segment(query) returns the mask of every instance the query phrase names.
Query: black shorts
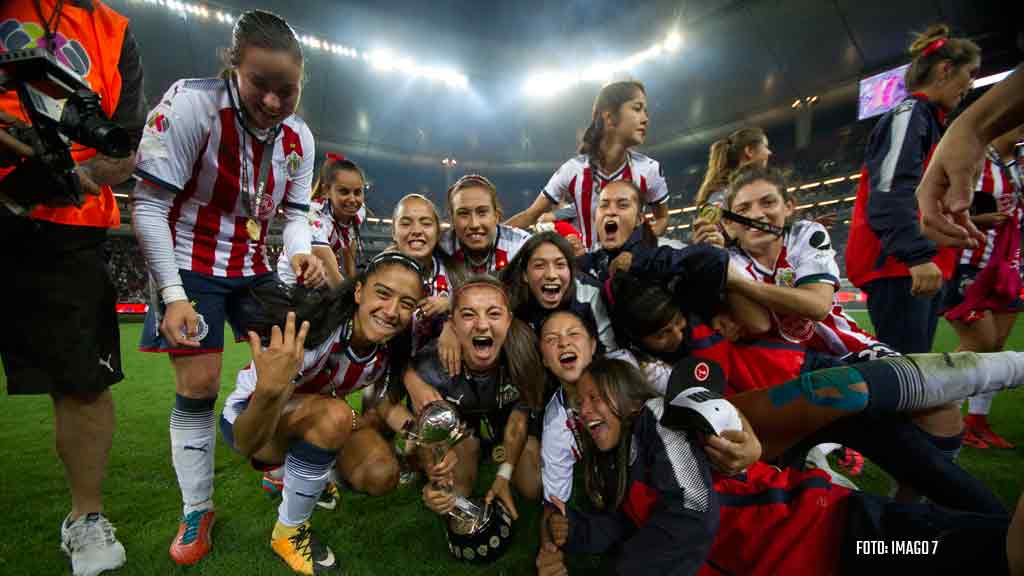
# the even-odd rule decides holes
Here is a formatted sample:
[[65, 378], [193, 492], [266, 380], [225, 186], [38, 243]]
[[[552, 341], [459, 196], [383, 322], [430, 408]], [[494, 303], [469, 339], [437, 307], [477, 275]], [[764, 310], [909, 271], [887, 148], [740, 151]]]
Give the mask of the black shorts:
[[116, 308], [117, 293], [108, 272], [104, 250], [106, 230], [102, 228], [70, 226], [16, 217], [0, 206], [0, 246], [9, 275], [1, 284], [4, 325], [0, 329], [0, 353], [6, 374], [8, 394], [89, 394], [101, 392], [122, 379], [119, 329]]

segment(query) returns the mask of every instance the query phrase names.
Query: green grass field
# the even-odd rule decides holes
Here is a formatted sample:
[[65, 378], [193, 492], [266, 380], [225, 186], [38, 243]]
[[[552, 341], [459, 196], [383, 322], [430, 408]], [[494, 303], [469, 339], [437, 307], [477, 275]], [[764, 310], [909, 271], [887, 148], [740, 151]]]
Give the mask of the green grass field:
[[[113, 388], [117, 409], [117, 427], [105, 489], [106, 513], [118, 528], [118, 537], [127, 548], [128, 564], [119, 574], [291, 574], [269, 548], [269, 533], [276, 516], [276, 506], [259, 491], [259, 474], [220, 441], [216, 456], [216, 500], [218, 516], [213, 554], [189, 570], [175, 567], [166, 551], [176, 529], [181, 504], [169, 453], [168, 422], [174, 387], [170, 366], [165, 356], [135, 352], [141, 324], [122, 324], [123, 362], [127, 378]], [[315, 528], [345, 565], [347, 574], [402, 575], [435, 574], [531, 574], [537, 542], [537, 508], [521, 503], [513, 548], [498, 563], [482, 569], [463, 565], [448, 556], [441, 521], [419, 503], [419, 487], [407, 486], [388, 496], [378, 498], [346, 493], [339, 508], [332, 512], [317, 510], [312, 521]], [[0, 434], [0, 510], [6, 510], [7, 537], [0, 541], [0, 574], [67, 574], [66, 562], [59, 548], [59, 524], [70, 506], [61, 466], [53, 449], [52, 410], [47, 397], [14, 397], [0, 396], [0, 413], [4, 413]], [[986, 482], [1010, 506], [1024, 488], [1024, 449], [976, 451], [966, 447], [959, 462]], [[1024, 393], [1016, 391], [997, 396], [990, 419], [994, 427], [1017, 446], [1024, 446]], [[232, 345], [225, 352], [221, 403], [233, 387], [235, 371], [248, 361], [248, 345]], [[883, 473], [869, 465], [864, 475], [855, 479], [865, 489], [884, 493], [889, 487]], [[957, 339], [946, 323], [941, 324], [935, 350], [952, 351]], [[1024, 329], [1017, 326], [1007, 348], [1024, 350]], [[482, 492], [494, 475], [485, 474], [478, 489]], [[865, 313], [855, 313], [859, 322], [867, 324]]]

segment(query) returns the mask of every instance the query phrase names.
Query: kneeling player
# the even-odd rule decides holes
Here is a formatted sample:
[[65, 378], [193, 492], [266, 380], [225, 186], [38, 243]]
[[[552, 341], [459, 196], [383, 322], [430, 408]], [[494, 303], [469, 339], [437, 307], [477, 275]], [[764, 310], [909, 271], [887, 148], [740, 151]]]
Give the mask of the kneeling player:
[[[459, 375], [450, 378], [446, 373], [434, 345], [429, 345], [416, 356], [415, 366], [407, 371], [404, 382], [417, 410], [433, 400], [444, 399], [456, 406], [460, 417], [472, 430], [486, 424], [495, 445], [495, 461], [500, 463], [497, 475], [486, 497], [488, 503], [495, 497], [499, 497], [514, 519], [517, 515], [510, 488], [512, 481], [522, 496], [535, 500], [540, 490], [538, 420], [533, 416], [539, 412], [545, 379], [532, 330], [512, 317], [506, 292], [500, 282], [491, 277], [479, 276], [470, 279], [454, 293], [452, 300], [452, 323], [464, 366]], [[448, 471], [454, 471], [453, 484], [458, 495], [468, 496], [475, 483], [480, 459], [481, 438], [473, 437], [460, 442], [452, 452], [456, 455], [432, 471], [432, 477]], [[455, 495], [428, 483], [424, 490], [424, 501], [435, 513], [444, 514], [453, 508]]]
[[[271, 542], [273, 549], [296, 573], [311, 574], [338, 568], [333, 553], [310, 533], [309, 518], [327, 482], [331, 467], [336, 465], [340, 475], [356, 488], [377, 495], [397, 486], [398, 463], [389, 445], [374, 428], [361, 426], [359, 417], [344, 398], [353, 391], [372, 385], [385, 386], [388, 377], [398, 378], [402, 371], [401, 361], [409, 356], [408, 330], [415, 307], [424, 294], [417, 262], [397, 253], [384, 253], [371, 261], [365, 274], [327, 294], [306, 293], [295, 302], [279, 294], [261, 294], [265, 321], [255, 321], [274, 328], [257, 332], [270, 333], [269, 346], [262, 350], [257, 333], [250, 332], [253, 362], [238, 374], [236, 389], [226, 402], [220, 425], [226, 441], [261, 469], [284, 464], [283, 498]], [[376, 406], [389, 425], [398, 430], [412, 416], [385, 396]], [[284, 335], [276, 325], [283, 312], [294, 305], [297, 311], [288, 313]], [[296, 336], [295, 317], [304, 323]]]

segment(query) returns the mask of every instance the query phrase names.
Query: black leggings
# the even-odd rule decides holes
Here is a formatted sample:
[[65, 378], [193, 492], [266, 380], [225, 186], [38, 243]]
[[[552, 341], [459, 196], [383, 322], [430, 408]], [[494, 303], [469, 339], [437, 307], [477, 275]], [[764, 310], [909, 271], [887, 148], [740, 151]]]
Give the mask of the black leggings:
[[779, 458], [783, 464], [799, 466], [803, 461], [802, 455], [815, 445], [830, 442], [838, 443], [859, 451], [900, 482], [909, 485], [936, 504], [957, 510], [987, 514], [1007, 515], [1007, 510], [1000, 500], [979, 480], [950, 460], [948, 456], [933, 443], [933, 439], [916, 425], [904, 414], [874, 415], [862, 412], [838, 420], [807, 437]]

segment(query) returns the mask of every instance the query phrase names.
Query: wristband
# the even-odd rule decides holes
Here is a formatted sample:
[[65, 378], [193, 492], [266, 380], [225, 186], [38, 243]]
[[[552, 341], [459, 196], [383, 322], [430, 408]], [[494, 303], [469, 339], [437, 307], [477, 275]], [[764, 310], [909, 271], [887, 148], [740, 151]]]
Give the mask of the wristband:
[[510, 480], [514, 469], [512, 465], [507, 462], [503, 462], [499, 467], [496, 475], [505, 479], [506, 480]]
[[171, 285], [160, 289], [161, 299], [165, 305], [169, 304], [176, 301], [188, 300], [187, 295], [182, 285]]

